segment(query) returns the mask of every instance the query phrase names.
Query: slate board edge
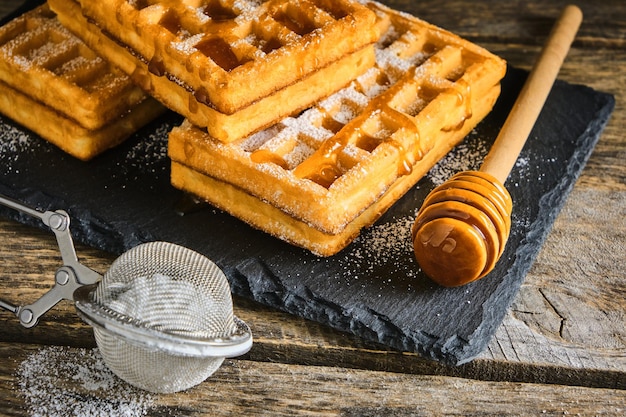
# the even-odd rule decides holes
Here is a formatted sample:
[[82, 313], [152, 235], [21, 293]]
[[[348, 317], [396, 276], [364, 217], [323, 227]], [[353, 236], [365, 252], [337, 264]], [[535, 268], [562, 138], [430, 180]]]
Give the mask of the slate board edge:
[[[247, 280], [246, 274], [230, 277], [234, 293], [301, 317], [324, 323], [338, 330], [350, 333], [373, 342], [377, 342], [394, 349], [419, 353], [425, 357], [449, 364], [459, 365], [470, 361], [483, 351], [513, 300], [511, 296], [506, 307], [499, 310], [501, 317], [483, 321], [489, 324], [479, 327], [469, 342], [461, 338], [443, 340], [418, 330], [413, 332], [400, 329], [390, 320], [365, 306], [357, 306], [347, 313], [343, 307], [319, 298], [306, 287], [303, 294], [286, 289], [279, 280], [265, 271], [261, 294], [249, 284], [245, 289], [241, 283]], [[549, 218], [553, 220], [557, 216], [600, 137], [614, 106], [614, 97], [601, 93], [607, 102], [596, 114], [606, 114], [603, 118], [595, 117], [584, 133], [577, 140], [577, 147], [583, 146], [589, 151], [579, 155], [579, 159], [569, 162], [576, 167], [573, 171], [574, 177], [562, 177], [560, 184], [549, 194], [555, 199], [543, 204], [537, 219]], [[72, 219], [76, 218], [78, 225], [74, 223], [73, 234], [76, 240], [84, 244], [106, 250], [109, 245], [119, 248], [119, 243], [107, 243], [111, 238], [111, 233], [124, 240], [123, 247], [134, 246], [134, 240], [145, 241], [146, 237], [125, 236], [103, 224], [104, 233], [100, 241], [97, 234], [91, 233], [83, 234], [81, 224], [97, 225], [102, 222], [87, 212], [72, 214]], [[516, 255], [524, 260], [515, 262], [518, 271], [509, 271], [508, 275], [525, 277], [550, 230], [543, 227], [540, 233], [527, 235], [525, 245], [521, 245]], [[23, 202], [28, 205], [29, 201], [39, 203], [39, 209], [53, 210], [68, 206], [61, 198], [50, 196], [34, 189], [10, 190], [0, 183], [0, 192]], [[0, 213], [19, 222], [48, 230], [38, 220], [6, 208], [0, 207]], [[498, 290], [516, 293], [524, 280], [512, 282], [504, 278]], [[264, 268], [262, 261], [258, 260], [256, 267]], [[40, 205], [42, 201], [48, 202], [45, 208]], [[500, 293], [496, 292], [491, 297], [498, 297]], [[247, 261], [255, 263], [254, 258]]]

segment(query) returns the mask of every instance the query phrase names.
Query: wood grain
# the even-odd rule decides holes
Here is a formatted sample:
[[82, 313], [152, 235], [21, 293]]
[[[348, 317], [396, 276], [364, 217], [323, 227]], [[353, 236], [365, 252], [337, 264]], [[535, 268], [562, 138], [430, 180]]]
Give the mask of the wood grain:
[[[626, 135], [626, 5], [618, 0], [602, 2], [580, 1], [585, 19], [558, 78], [616, 95], [615, 112], [536, 260], [520, 292], [487, 350], [473, 362], [459, 367], [444, 366], [407, 353], [394, 351], [305, 320], [236, 297], [235, 313], [251, 325], [256, 340], [253, 349], [243, 359], [227, 362], [212, 378], [187, 393], [156, 397], [148, 415], [241, 415], [245, 414], [290, 415], [396, 416], [448, 414], [453, 415], [623, 415], [626, 402], [626, 232]], [[513, 66], [529, 69], [565, 1], [542, 2], [534, 0], [523, 2], [480, 1], [418, 2], [399, 0], [385, 3], [408, 11], [474, 41], [504, 57]], [[48, 346], [71, 346], [69, 352], [78, 353], [95, 347], [91, 329], [77, 317], [70, 302], [64, 302], [47, 314], [36, 328], [24, 329], [6, 312], [0, 325], [0, 415], [30, 416], [23, 391], [18, 385], [17, 367], [29, 356]], [[61, 264], [53, 234], [0, 219], [0, 298], [22, 303], [35, 299], [52, 284], [54, 270]], [[83, 263], [103, 273], [115, 256], [78, 245], [77, 251]], [[63, 381], [85, 404], [107, 392], [88, 392], [70, 381]], [[9, 9], [7, 2], [1, 2], [0, 11]]]
[[[596, 415], [618, 415], [625, 410], [626, 391], [510, 382], [483, 382], [466, 379], [349, 369], [336, 366], [309, 366], [239, 360], [229, 360], [208, 380], [187, 392], [168, 395], [151, 396], [145, 410], [148, 415], [208, 415], [217, 416], [250, 415], [293, 416], [298, 415], [347, 416], [474, 415], [556, 415], [573, 414]], [[33, 391], [22, 396], [15, 396], [11, 394], [19, 384], [25, 392], [30, 386], [35, 391], [42, 387], [38, 382], [24, 378], [16, 368], [39, 350], [38, 346], [0, 343], [0, 398], [6, 399], [4, 415], [23, 415], [23, 410], [40, 410], [47, 405], [58, 407], [57, 398], [69, 393], [65, 406], [69, 415], [77, 404], [104, 404], [121, 389], [133, 394], [133, 389], [120, 382], [108, 387], [110, 391], [91, 389], [84, 379], [85, 369], [62, 363], [61, 368], [69, 368], [70, 372], [59, 372], [55, 382], [59, 385], [48, 394]], [[87, 367], [95, 367], [80, 349], [68, 349], [58, 359], [65, 363], [79, 357], [87, 362]], [[42, 377], [47, 376], [50, 372], [42, 370]]]

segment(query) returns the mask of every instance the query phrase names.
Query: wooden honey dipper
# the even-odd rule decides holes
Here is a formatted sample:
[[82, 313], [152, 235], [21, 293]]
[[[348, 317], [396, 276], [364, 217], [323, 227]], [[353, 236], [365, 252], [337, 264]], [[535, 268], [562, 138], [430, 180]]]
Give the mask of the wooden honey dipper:
[[578, 7], [570, 5], [563, 10], [512, 109], [479, 171], [468, 171], [459, 173], [432, 191], [423, 202], [412, 229], [412, 238], [416, 258], [422, 270], [434, 281], [443, 286], [449, 287], [460, 286], [484, 277], [491, 271], [502, 254], [510, 232], [511, 222], [512, 200], [504, 184], [526, 141], [544, 104], [582, 21], [582, 13]]

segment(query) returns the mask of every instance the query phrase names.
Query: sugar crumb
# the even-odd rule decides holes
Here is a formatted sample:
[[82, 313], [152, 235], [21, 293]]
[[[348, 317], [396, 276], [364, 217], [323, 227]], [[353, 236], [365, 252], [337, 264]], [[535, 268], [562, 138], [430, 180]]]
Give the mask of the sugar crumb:
[[23, 397], [29, 414], [34, 417], [44, 416], [48, 417], [85, 416], [95, 417], [124, 416], [146, 416], [153, 403], [153, 396], [131, 386], [116, 377], [105, 364], [97, 349], [78, 349], [55, 346], [43, 348], [29, 355], [18, 367], [16, 378], [19, 394]]
[[435, 165], [428, 173], [426, 177], [436, 186], [441, 185], [456, 173], [464, 171], [473, 171], [478, 170], [488, 151], [487, 143], [473, 130], [465, 140], [454, 148]]
[[16, 127], [11, 123], [7, 123], [0, 117], [0, 156], [2, 169], [1, 172], [6, 175], [12, 173], [19, 173], [18, 169], [15, 165], [21, 157], [29, 157], [36, 150], [38, 150], [43, 140], [30, 134], [24, 129]]
[[403, 274], [408, 278], [415, 277], [419, 269], [413, 260], [413, 249], [410, 234], [416, 215], [409, 215], [398, 218], [386, 223], [378, 224], [364, 230], [351, 247], [352, 249], [338, 260], [346, 277], [358, 278], [362, 274], [368, 274], [382, 267], [390, 274], [399, 273]]

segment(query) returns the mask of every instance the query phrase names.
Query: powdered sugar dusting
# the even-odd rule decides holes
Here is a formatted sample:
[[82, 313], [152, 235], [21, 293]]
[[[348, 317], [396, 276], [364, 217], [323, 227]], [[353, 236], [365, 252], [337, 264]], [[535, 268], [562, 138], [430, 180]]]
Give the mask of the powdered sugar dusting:
[[156, 174], [158, 170], [163, 170], [167, 165], [162, 163], [167, 157], [167, 144], [168, 134], [173, 127], [173, 123], [165, 122], [158, 126], [158, 128], [136, 142], [128, 152], [124, 161], [120, 164], [120, 168], [124, 171], [129, 169], [138, 170], [144, 173], [152, 173]]
[[450, 177], [459, 172], [471, 170], [478, 170], [488, 151], [487, 143], [477, 133], [474, 129], [461, 144], [458, 145], [453, 149], [432, 168], [426, 176], [436, 186], [440, 185], [449, 179]]
[[11, 173], [19, 173], [16, 169], [14, 164], [19, 158], [28, 157], [41, 145], [42, 139], [34, 137], [20, 128], [16, 127], [9, 123], [2, 123], [3, 119], [0, 119], [0, 147], [1, 171], [4, 175]]
[[343, 124], [346, 124], [356, 117], [368, 103], [369, 101], [368, 97], [358, 92], [355, 88], [354, 84], [342, 90], [321, 102], [319, 107], [332, 114], [334, 119]]
[[8, 124], [0, 123], [0, 154], [5, 155], [9, 153], [18, 153], [30, 148], [32, 145], [31, 137], [22, 130], [13, 127]]
[[30, 415], [35, 417], [98, 416], [146, 416], [153, 403], [152, 395], [132, 387], [116, 377], [105, 365], [97, 349], [73, 349], [61, 347], [45, 347], [27, 357], [19, 366], [16, 376], [20, 394], [24, 399]]
[[415, 278], [420, 269], [414, 260], [411, 236], [411, 229], [415, 219], [415, 215], [407, 215], [382, 224], [378, 224], [364, 230], [360, 236], [355, 240], [356, 244], [351, 246], [352, 249], [338, 260], [343, 269], [346, 277], [354, 279], [372, 275], [373, 271], [383, 268], [390, 276], [401, 274], [408, 278]]
[[332, 137], [332, 132], [325, 128], [321, 127], [321, 113], [316, 109], [312, 109], [307, 111], [297, 118], [288, 118], [283, 121], [285, 125], [291, 128], [294, 137], [301, 133], [307, 137], [314, 139], [320, 142]]

